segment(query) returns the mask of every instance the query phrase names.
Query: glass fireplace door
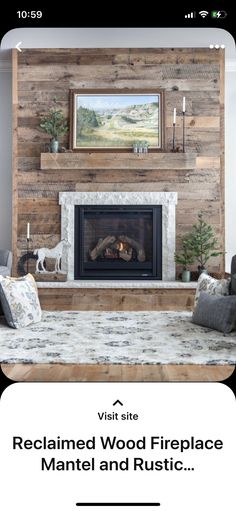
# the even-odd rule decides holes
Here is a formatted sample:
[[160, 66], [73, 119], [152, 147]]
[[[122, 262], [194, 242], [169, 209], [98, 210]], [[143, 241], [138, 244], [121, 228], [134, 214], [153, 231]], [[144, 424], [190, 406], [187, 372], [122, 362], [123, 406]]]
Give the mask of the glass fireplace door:
[[75, 278], [107, 278], [111, 279], [120, 278], [161, 278], [161, 206], [150, 207], [126, 206], [117, 207], [113, 206], [75, 206]]

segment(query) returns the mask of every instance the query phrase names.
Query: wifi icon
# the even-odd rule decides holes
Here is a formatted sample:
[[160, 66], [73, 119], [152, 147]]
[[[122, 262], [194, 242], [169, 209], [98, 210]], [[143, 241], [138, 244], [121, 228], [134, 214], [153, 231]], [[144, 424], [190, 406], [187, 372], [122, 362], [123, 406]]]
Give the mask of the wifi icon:
[[207, 11], [203, 10], [199, 12], [199, 15], [203, 18], [204, 18], [210, 13]]

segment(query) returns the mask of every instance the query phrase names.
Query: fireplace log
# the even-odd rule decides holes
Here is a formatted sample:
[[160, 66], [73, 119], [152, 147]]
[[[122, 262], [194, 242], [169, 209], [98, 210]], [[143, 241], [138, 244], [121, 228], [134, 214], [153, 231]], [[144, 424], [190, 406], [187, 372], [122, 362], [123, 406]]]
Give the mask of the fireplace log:
[[137, 251], [137, 258], [139, 262], [143, 262], [147, 259], [146, 258], [145, 252], [141, 244], [133, 239], [125, 235], [121, 235], [120, 237], [119, 235], [119, 240], [124, 243], [127, 243]]
[[116, 239], [115, 236], [107, 236], [106, 238], [102, 239], [100, 238], [97, 244], [93, 250], [91, 251], [90, 252], [90, 257], [92, 261], [95, 261], [104, 250], [106, 247], [113, 243], [114, 243], [115, 239]]
[[129, 251], [123, 250], [119, 251], [119, 257], [127, 262], [129, 262], [131, 260], [132, 256], [132, 248], [128, 250]]

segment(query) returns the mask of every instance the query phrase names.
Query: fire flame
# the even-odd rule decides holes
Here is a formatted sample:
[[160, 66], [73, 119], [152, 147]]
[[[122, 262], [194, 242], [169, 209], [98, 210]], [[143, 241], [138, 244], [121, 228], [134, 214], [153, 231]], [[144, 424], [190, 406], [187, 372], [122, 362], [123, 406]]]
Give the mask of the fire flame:
[[121, 251], [124, 249], [124, 245], [121, 241], [119, 244], [118, 250]]

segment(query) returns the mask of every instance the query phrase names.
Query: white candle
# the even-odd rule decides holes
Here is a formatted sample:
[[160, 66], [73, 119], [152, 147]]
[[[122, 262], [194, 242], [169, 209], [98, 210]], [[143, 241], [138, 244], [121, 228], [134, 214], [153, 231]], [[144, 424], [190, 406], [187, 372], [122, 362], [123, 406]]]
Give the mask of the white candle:
[[27, 222], [27, 239], [31, 238], [30, 237], [30, 224], [31, 223]]
[[185, 113], [185, 97], [183, 97], [183, 113]]
[[176, 124], [176, 108], [174, 108], [173, 119], [173, 124]]

